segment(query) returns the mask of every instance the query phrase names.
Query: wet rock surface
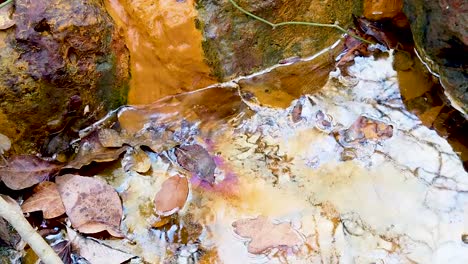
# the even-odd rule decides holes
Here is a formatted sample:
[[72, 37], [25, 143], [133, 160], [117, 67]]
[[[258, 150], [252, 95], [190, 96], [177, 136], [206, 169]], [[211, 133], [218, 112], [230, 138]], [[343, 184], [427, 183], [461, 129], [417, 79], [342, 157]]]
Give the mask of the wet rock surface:
[[[278, 27], [274, 29], [268, 25], [245, 15], [238, 10], [227, 0], [218, 1], [202, 0], [198, 4], [198, 22], [204, 37], [203, 48], [209, 64], [218, 78], [224, 80], [234, 76], [249, 74], [260, 68], [268, 67], [277, 63], [283, 59], [296, 56], [303, 57], [309, 56], [328, 46], [337, 40], [342, 33], [334, 29], [304, 26], [298, 25]], [[362, 1], [297, 1], [273, 0], [271, 1], [236, 1], [241, 7], [261, 17], [274, 23], [289, 21], [306, 21], [332, 24], [339, 20], [340, 25], [346, 28], [351, 23], [351, 14], [359, 15], [362, 11]]]
[[410, 21], [413, 34], [416, 45], [424, 60], [428, 61], [432, 69], [440, 74], [442, 83], [453, 104], [466, 113], [468, 110], [468, 41], [468, 21], [467, 17], [468, 5], [467, 1], [437, 1], [405, 0], [404, 11]]
[[106, 12], [100, 1], [65, 1], [61, 0], [47, 1], [29, 1], [17, 0], [12, 18], [16, 26], [0, 32], [0, 96], [3, 100], [0, 104], [0, 132], [14, 140], [23, 139], [14, 146], [14, 152], [24, 152], [40, 147], [47, 133], [55, 133], [60, 136], [48, 152], [54, 152], [68, 141], [66, 133], [71, 126], [76, 126], [70, 130], [75, 130], [103, 115], [106, 110], [112, 109], [126, 102], [129, 75], [128, 66], [128, 54], [124, 43], [113, 27], [113, 22]]

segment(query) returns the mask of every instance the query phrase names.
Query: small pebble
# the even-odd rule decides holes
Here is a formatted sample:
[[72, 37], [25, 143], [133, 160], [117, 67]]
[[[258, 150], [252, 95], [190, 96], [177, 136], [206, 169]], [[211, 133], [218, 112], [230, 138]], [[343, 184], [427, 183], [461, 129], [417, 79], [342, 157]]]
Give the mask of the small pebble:
[[468, 234], [462, 234], [461, 238], [463, 242], [463, 243], [468, 244]]

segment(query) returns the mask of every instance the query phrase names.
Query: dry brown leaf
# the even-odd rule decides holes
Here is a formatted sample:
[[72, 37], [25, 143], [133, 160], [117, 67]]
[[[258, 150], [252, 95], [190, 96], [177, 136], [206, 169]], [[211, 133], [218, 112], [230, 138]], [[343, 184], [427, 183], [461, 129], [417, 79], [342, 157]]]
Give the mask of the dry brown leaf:
[[67, 227], [67, 234], [68, 238], [71, 242], [74, 251], [77, 251], [80, 256], [84, 258], [92, 264], [113, 263], [122, 263], [134, 257], [133, 255], [112, 248], [106, 245], [102, 244], [95, 240], [82, 237], [76, 232], [70, 228]]
[[194, 145], [182, 146], [175, 150], [175, 154], [177, 158], [177, 162], [184, 168], [189, 171], [203, 180], [212, 184], [215, 180], [214, 174], [216, 165], [213, 159], [206, 149], [199, 145], [195, 144]]
[[261, 216], [254, 219], [245, 219], [236, 221], [232, 224], [235, 233], [242, 237], [249, 238], [251, 239], [248, 246], [248, 251], [253, 254], [260, 254], [272, 248], [289, 248], [302, 245], [304, 241], [298, 232], [292, 228], [290, 223], [273, 224], [268, 218]]
[[360, 132], [366, 139], [371, 140], [381, 140], [391, 138], [393, 134], [393, 127], [377, 120], [373, 120], [363, 116], [362, 116], [353, 124], [352, 128]]
[[127, 147], [113, 148], [106, 148], [100, 143], [98, 133], [95, 132], [82, 139], [78, 152], [76, 156], [65, 168], [70, 168], [79, 169], [84, 166], [88, 165], [92, 162], [106, 162], [113, 161], [119, 158], [120, 154], [126, 151]]
[[160, 192], [156, 194], [154, 201], [155, 205], [155, 210], [158, 215], [164, 216], [168, 216], [175, 213], [181, 209], [184, 205], [187, 199], [189, 190], [188, 182], [186, 177], [177, 176], [173, 176], [163, 182]]
[[373, 22], [362, 17], [354, 17], [354, 23], [359, 30], [364, 34], [367, 35], [374, 37], [378, 42], [384, 45], [389, 48], [392, 48], [389, 41], [388, 37], [382, 29], [377, 26], [377, 23]]
[[360, 142], [364, 142], [367, 140], [375, 141], [388, 139], [393, 136], [393, 126], [384, 123], [380, 121], [371, 119], [364, 116], [362, 116], [357, 119], [349, 129], [343, 130], [338, 133], [338, 137], [343, 140], [347, 143]]
[[120, 199], [116, 191], [112, 187], [102, 180], [95, 178], [68, 174], [56, 178], [57, 186], [67, 214], [74, 228], [83, 233], [97, 233], [106, 230], [113, 236], [122, 237], [121, 231], [119, 231], [122, 214], [122, 207]]
[[44, 219], [49, 219], [57, 217], [65, 213], [65, 209], [62, 202], [60, 195], [57, 188], [56, 184], [52, 182], [47, 181], [41, 183], [34, 188], [34, 194], [25, 201], [21, 207], [24, 213], [38, 211], [42, 211]]
[[[63, 264], [72, 264], [73, 262], [72, 258], [71, 257], [71, 244], [69, 241], [65, 240], [62, 241], [52, 246], [53, 249], [57, 254], [60, 258], [62, 260]], [[42, 261], [38, 263], [40, 264], [44, 264]]]
[[293, 109], [291, 113], [292, 122], [297, 123], [303, 118], [301, 116], [303, 107], [301, 102], [298, 100]]
[[124, 169], [126, 172], [131, 171], [135, 171], [141, 173], [146, 173], [151, 167], [151, 161], [149, 157], [141, 148], [137, 147], [135, 148], [129, 148], [125, 154], [123, 159], [122, 160], [122, 165]]
[[58, 165], [31, 155], [23, 155], [19, 156], [15, 156], [9, 159], [7, 167], [0, 167], [0, 177], [7, 187], [14, 190], [19, 190], [30, 187], [47, 179], [51, 176], [58, 172], [62, 167], [62, 165]]

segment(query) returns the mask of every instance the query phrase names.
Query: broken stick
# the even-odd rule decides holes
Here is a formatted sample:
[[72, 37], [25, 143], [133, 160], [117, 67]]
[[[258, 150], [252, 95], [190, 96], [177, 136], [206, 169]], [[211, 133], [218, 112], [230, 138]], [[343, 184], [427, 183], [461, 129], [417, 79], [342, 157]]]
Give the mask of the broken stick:
[[23, 214], [20, 208], [14, 200], [7, 196], [0, 195], [0, 216], [10, 223], [20, 235], [24, 241], [28, 244], [42, 261], [43, 263], [48, 264], [58, 264], [63, 263], [61, 259], [45, 240], [35, 230], [29, 223]]

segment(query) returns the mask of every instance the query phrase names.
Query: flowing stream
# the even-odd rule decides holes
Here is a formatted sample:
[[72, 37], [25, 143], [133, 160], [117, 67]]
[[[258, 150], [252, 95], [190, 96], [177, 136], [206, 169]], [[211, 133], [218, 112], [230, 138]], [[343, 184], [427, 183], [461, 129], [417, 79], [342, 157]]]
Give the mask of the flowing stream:
[[[468, 231], [468, 175], [464, 168], [467, 157], [465, 137], [461, 133], [467, 121], [457, 122], [459, 115], [444, 101], [435, 99], [441, 88], [411, 51], [388, 51], [375, 45], [375, 56], [354, 58], [354, 64], [336, 68], [342, 49], [341, 41], [309, 58], [293, 58], [259, 72], [216, 85], [204, 61], [201, 46], [197, 46], [201, 37], [193, 22], [194, 10], [192, 1], [178, 2], [160, 1], [162, 9], [154, 10], [152, 6], [123, 0], [107, 0], [107, 8], [124, 33], [131, 55], [132, 79], [129, 102], [133, 105], [121, 108], [117, 113], [119, 128], [131, 134], [148, 127], [158, 127], [178, 138], [180, 144], [199, 144], [209, 151], [216, 163], [215, 183], [210, 185], [196, 177], [191, 177], [189, 197], [182, 210], [173, 217], [161, 220], [153, 214], [153, 200], [165, 179], [173, 175], [186, 174], [174, 161], [170, 144], [156, 153], [145, 149], [151, 160], [151, 171], [145, 174], [125, 171], [120, 163], [99, 171], [96, 176], [105, 180], [117, 189], [122, 199], [124, 210], [124, 219], [121, 227], [126, 236], [124, 240], [104, 240], [100, 242], [141, 257], [135, 261], [178, 263], [467, 263], [468, 255], [463, 239]], [[237, 222], [261, 219], [272, 226], [266, 231], [262, 225], [255, 226], [249, 235], [241, 235], [236, 231]], [[287, 246], [285, 235], [274, 231], [284, 223], [297, 238]], [[143, 6], [147, 16], [154, 18], [152, 23], [136, 15], [135, 9]]]
[[[134, 133], [149, 124], [168, 127], [173, 131], [185, 131], [187, 143], [197, 143], [207, 149], [216, 162], [215, 184], [210, 185], [195, 177], [191, 177], [189, 199], [177, 217], [161, 224], [151, 211], [154, 195], [169, 176], [185, 173], [171, 160], [171, 151], [149, 152], [153, 167], [149, 174], [125, 172], [120, 164], [97, 174], [116, 188], [123, 200], [124, 216], [122, 228], [128, 239], [103, 242], [136, 255], [149, 262], [174, 261], [181, 263], [325, 263], [444, 263], [466, 261], [468, 256], [462, 237], [467, 230], [468, 178], [460, 158], [446, 139], [424, 125], [424, 121], [409, 111], [402, 99], [397, 71], [393, 70], [394, 50], [379, 58], [358, 56], [344, 75], [338, 67], [330, 73], [323, 87], [292, 101], [283, 109], [284, 102], [265, 98], [264, 83], [271, 80], [280, 87], [285, 73], [333, 51], [333, 46], [317, 56], [275, 66], [256, 74], [188, 93], [163, 98], [150, 105], [124, 107], [118, 114], [120, 129]], [[274, 232], [255, 229], [262, 243], [234, 232], [235, 221], [259, 218], [275, 224], [286, 223], [300, 237], [300, 241], [290, 247], [274, 246], [281, 237], [275, 237]], [[265, 250], [252, 254], [251, 243], [261, 243]], [[256, 96], [256, 91], [261, 91], [265, 100]], [[299, 78], [317, 77], [305, 75]]]

